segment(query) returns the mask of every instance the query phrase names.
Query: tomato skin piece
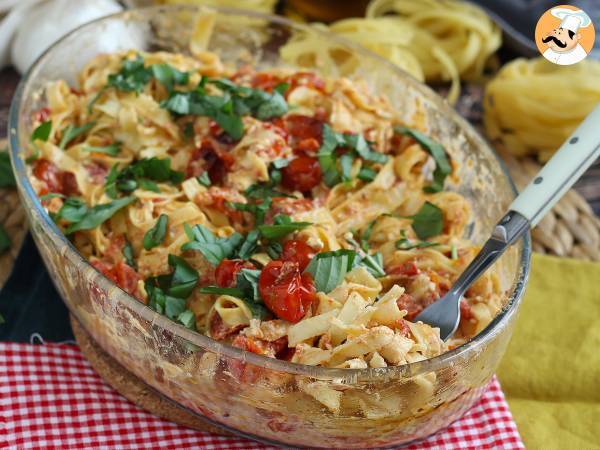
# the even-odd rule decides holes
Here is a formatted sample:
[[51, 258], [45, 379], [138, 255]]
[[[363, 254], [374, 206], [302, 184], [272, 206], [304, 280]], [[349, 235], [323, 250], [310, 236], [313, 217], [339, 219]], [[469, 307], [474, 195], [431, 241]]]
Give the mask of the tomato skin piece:
[[406, 310], [407, 312], [405, 318], [410, 321], [411, 321], [423, 310], [423, 306], [413, 297], [410, 294], [404, 293], [397, 299], [397, 305], [400, 310]]
[[121, 288], [129, 294], [139, 298], [139, 294], [137, 290], [139, 280], [141, 280], [141, 276], [132, 268], [123, 261], [119, 261], [113, 265], [101, 260], [96, 260], [91, 263], [95, 268]]
[[317, 159], [307, 156], [301, 156], [288, 163], [290, 164], [282, 169], [282, 184], [289, 189], [305, 192], [310, 190], [318, 185], [321, 181], [322, 176], [320, 165]]
[[76, 179], [74, 174], [70, 172], [61, 170], [53, 163], [45, 159], [39, 159], [34, 162], [33, 169], [33, 173], [36, 178], [45, 183], [47, 191], [46, 193], [57, 193], [69, 196], [79, 194]]
[[416, 276], [421, 272], [414, 261], [407, 261], [400, 265], [391, 267], [387, 271], [387, 273], [393, 275], [400, 275], [410, 277]]
[[290, 322], [295, 323], [302, 319], [306, 314], [309, 308], [316, 297], [313, 284], [309, 274], [302, 276], [297, 262], [280, 261], [276, 260], [268, 263], [261, 272], [259, 279], [259, 292], [267, 307], [279, 318]]
[[234, 287], [236, 284], [236, 280], [237, 274], [244, 268], [253, 269], [256, 267], [250, 262], [238, 259], [235, 260], [223, 259], [219, 265], [215, 268], [215, 279], [217, 284], [221, 287]]
[[474, 317], [473, 316], [470, 305], [465, 299], [461, 299], [460, 303], [460, 307], [461, 319], [468, 320], [469, 320]]
[[321, 143], [323, 126], [324, 121], [318, 118], [309, 116], [295, 114], [286, 117], [284, 121], [285, 125], [285, 128], [290, 136], [300, 141], [305, 139], [312, 138], [316, 139], [319, 144]]
[[316, 253], [315, 249], [314, 249], [304, 241], [296, 239], [287, 241], [284, 243], [282, 253], [280, 259], [284, 261], [290, 261], [298, 263], [300, 271], [304, 271]]

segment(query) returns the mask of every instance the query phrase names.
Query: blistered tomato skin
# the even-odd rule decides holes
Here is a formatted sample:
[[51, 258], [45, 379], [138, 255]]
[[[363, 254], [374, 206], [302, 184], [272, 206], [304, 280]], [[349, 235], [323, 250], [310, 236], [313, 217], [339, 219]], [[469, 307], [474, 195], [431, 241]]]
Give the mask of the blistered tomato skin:
[[307, 156], [301, 156], [289, 162], [289, 165], [282, 169], [282, 184], [289, 189], [305, 192], [310, 190], [318, 185], [321, 181], [322, 175], [319, 161], [315, 158]]
[[68, 196], [80, 194], [79, 192], [75, 176], [73, 173], [61, 170], [53, 163], [45, 159], [37, 159], [33, 165], [33, 175], [39, 180], [45, 183], [47, 191], [43, 193], [56, 193]]
[[317, 252], [309, 245], [304, 241], [296, 239], [284, 242], [282, 253], [280, 259], [283, 261], [290, 261], [298, 263], [300, 271], [304, 271]]
[[223, 259], [219, 265], [215, 268], [215, 280], [219, 287], [234, 287], [236, 283], [237, 274], [244, 268], [252, 269], [256, 267], [252, 263], [238, 259], [236, 260]]
[[310, 275], [306, 276], [302, 276], [297, 262], [271, 261], [262, 269], [259, 279], [259, 292], [266, 306], [279, 318], [294, 323], [298, 322], [305, 316], [316, 297], [314, 286]]

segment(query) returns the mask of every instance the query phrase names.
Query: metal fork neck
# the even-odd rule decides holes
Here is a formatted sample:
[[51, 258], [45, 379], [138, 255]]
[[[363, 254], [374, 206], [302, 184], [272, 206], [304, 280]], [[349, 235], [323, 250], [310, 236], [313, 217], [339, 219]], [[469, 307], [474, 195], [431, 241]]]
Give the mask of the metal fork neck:
[[529, 221], [522, 215], [514, 211], [509, 211], [497, 224], [490, 238], [484, 245], [482, 249], [457, 280], [453, 286], [451, 291], [457, 295], [462, 296], [472, 283], [482, 274], [503, 254], [505, 250], [523, 235], [529, 229], [530, 225]]

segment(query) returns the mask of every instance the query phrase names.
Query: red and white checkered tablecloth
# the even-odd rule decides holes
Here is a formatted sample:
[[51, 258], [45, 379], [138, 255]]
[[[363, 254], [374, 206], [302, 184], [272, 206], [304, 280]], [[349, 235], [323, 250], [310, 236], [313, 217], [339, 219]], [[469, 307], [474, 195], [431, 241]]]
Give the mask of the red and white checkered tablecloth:
[[[75, 345], [57, 344], [36, 345], [7, 343], [0, 343], [0, 449], [19, 450], [23, 449], [64, 450], [87, 449], [136, 449], [265, 449], [264, 445], [245, 439], [218, 436], [189, 429], [150, 415], [116, 393], [97, 375]], [[407, 449], [432, 449], [441, 450], [462, 448], [491, 449], [525, 449], [498, 382], [494, 379], [480, 401], [461, 419], [445, 430]]]

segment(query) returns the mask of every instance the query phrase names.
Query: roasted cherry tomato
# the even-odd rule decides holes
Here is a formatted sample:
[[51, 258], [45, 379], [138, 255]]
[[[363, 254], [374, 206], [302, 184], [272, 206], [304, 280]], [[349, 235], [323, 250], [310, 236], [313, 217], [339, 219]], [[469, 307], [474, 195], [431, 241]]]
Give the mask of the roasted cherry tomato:
[[39, 159], [34, 162], [33, 169], [34, 176], [45, 183], [47, 191], [46, 193], [60, 193], [68, 196], [75, 195], [79, 193], [75, 176], [70, 172], [60, 170], [55, 164], [45, 159]]
[[234, 287], [236, 284], [236, 280], [237, 274], [244, 268], [253, 269], [256, 267], [250, 262], [237, 259], [235, 260], [223, 259], [219, 265], [215, 268], [215, 279], [217, 284], [222, 287]]
[[282, 80], [278, 77], [270, 73], [260, 72], [254, 75], [251, 82], [252, 87], [260, 89], [268, 92], [272, 92], [274, 88], [278, 85], [282, 83]]
[[321, 180], [321, 170], [319, 162], [316, 158], [305, 156], [301, 156], [289, 162], [289, 165], [282, 169], [282, 184], [287, 188], [304, 192], [308, 191], [319, 184]]
[[138, 296], [137, 288], [138, 286], [138, 281], [141, 280], [141, 276], [132, 268], [124, 262], [120, 261], [113, 265], [104, 261], [98, 260], [92, 262], [92, 264], [95, 268], [129, 294], [134, 296]]
[[416, 276], [421, 272], [414, 261], [408, 261], [400, 265], [391, 267], [387, 271], [388, 274], [393, 275], [399, 275], [409, 277]]
[[310, 138], [316, 139], [321, 144], [323, 125], [324, 121], [314, 117], [294, 114], [286, 117], [284, 121], [286, 129], [290, 136], [294, 137], [295, 139], [299, 141]]
[[295, 262], [271, 261], [262, 269], [259, 279], [259, 292], [267, 307], [279, 318], [295, 323], [303, 318], [316, 297], [315, 288], [310, 274], [301, 274], [298, 264]]
[[424, 309], [415, 298], [407, 293], [403, 293], [397, 301], [398, 309], [407, 311], [407, 315], [405, 316], [407, 320], [412, 320]]
[[470, 305], [465, 299], [461, 299], [460, 303], [460, 307], [461, 319], [468, 320], [470, 320], [473, 316]]
[[289, 240], [284, 243], [282, 253], [280, 259], [284, 261], [289, 261], [298, 263], [300, 271], [304, 271], [316, 253], [314, 249], [304, 241], [300, 240]]

